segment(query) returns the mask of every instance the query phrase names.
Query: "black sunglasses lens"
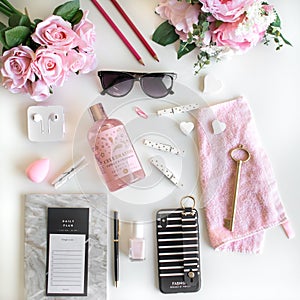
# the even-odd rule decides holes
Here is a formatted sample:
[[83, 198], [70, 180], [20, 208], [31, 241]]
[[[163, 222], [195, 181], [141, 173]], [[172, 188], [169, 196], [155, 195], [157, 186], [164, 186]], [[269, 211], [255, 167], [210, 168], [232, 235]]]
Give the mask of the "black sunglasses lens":
[[149, 96], [155, 98], [159, 98], [167, 96], [171, 91], [173, 84], [173, 80], [172, 76], [168, 74], [158, 73], [157, 74], [153, 73], [154, 74], [148, 74], [143, 76], [140, 81], [141, 81], [141, 85], [144, 92]]
[[126, 95], [130, 91], [133, 86], [134, 80], [131, 76], [125, 73], [117, 72], [103, 72], [100, 74], [101, 82], [102, 86], [105, 92], [112, 96], [117, 97], [121, 97]]

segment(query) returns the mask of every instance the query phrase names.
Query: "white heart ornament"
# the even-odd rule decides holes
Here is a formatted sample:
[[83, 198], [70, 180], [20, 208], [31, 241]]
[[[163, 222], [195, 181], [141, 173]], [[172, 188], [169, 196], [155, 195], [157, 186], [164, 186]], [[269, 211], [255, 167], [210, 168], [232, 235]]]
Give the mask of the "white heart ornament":
[[222, 89], [223, 85], [222, 81], [216, 78], [211, 74], [207, 74], [204, 79], [204, 87], [203, 92], [206, 93], [214, 93], [218, 92]]
[[189, 135], [192, 131], [194, 128], [194, 124], [191, 122], [181, 122], [180, 124], [180, 128], [182, 132], [186, 135]]
[[212, 123], [213, 133], [215, 134], [219, 134], [225, 131], [226, 129], [226, 124], [216, 119], [216, 121], [215, 119]]

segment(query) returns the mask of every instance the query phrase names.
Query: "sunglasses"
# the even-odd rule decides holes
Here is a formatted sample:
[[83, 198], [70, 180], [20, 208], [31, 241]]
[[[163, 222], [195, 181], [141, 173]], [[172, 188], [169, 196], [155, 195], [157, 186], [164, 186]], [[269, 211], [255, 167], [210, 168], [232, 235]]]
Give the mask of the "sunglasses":
[[144, 93], [148, 96], [154, 98], [161, 98], [166, 96], [169, 94], [175, 94], [172, 90], [173, 85], [173, 81], [178, 76], [174, 73], [135, 73], [131, 72], [111, 71], [99, 71], [98, 73], [103, 89], [101, 95], [108, 94], [114, 97], [122, 97], [127, 95], [132, 89], [135, 81], [139, 81], [141, 87]]

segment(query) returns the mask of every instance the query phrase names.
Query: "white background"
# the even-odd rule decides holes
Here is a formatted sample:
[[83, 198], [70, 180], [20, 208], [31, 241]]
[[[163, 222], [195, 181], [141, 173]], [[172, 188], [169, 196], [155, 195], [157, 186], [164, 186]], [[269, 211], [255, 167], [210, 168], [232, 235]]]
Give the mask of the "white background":
[[[108, 258], [108, 288], [107, 299], [195, 299], [212, 300], [239, 299], [285, 300], [299, 299], [300, 295], [300, 244], [298, 236], [300, 227], [299, 211], [300, 207], [299, 176], [300, 162], [299, 158], [300, 132], [299, 120], [300, 106], [299, 92], [300, 44], [299, 32], [300, 24], [300, 2], [296, 0], [288, 1], [270, 1], [276, 8], [282, 20], [283, 32], [286, 38], [292, 42], [293, 47], [286, 46], [278, 52], [271, 46], [260, 45], [243, 56], [236, 56], [231, 60], [212, 65], [197, 76], [193, 75], [193, 67], [196, 57], [194, 53], [183, 58], [179, 62], [176, 58], [176, 44], [164, 48], [151, 42], [160, 59], [159, 63], [152, 59], [109, 1], [103, 0], [102, 4], [142, 56], [146, 66], [138, 64], [90, 1], [81, 1], [81, 7], [90, 10], [90, 18], [96, 26], [97, 34], [96, 48], [98, 60], [98, 69], [108, 69], [144, 71], [175, 71], [178, 75], [178, 82], [187, 86], [210, 104], [243, 95], [247, 98], [252, 109], [263, 144], [272, 162], [284, 204], [296, 232], [296, 238], [290, 241], [286, 237], [280, 227], [267, 231], [264, 249], [262, 255], [234, 254], [216, 252], [210, 247], [206, 231], [205, 223], [201, 220], [201, 247], [203, 288], [199, 293], [184, 295], [164, 295], [159, 292], [156, 277], [155, 234], [153, 222], [148, 222], [145, 228], [145, 236], [147, 244], [147, 260], [140, 263], [128, 262], [127, 253], [129, 232], [127, 223], [122, 224], [120, 287], [113, 288], [110, 240]], [[25, 193], [57, 193], [48, 182], [71, 161], [74, 153], [73, 145], [78, 123], [87, 107], [98, 95], [101, 88], [95, 72], [89, 74], [70, 78], [62, 88], [57, 88], [46, 104], [53, 105], [63, 105], [65, 111], [67, 132], [64, 141], [57, 143], [32, 143], [27, 139], [26, 111], [28, 106], [36, 104], [25, 95], [14, 95], [0, 87], [0, 205], [0, 300], [24, 300], [24, 272], [23, 268], [24, 222], [23, 202]], [[163, 21], [153, 12], [158, 1], [146, 1], [120, 0], [121, 5], [149, 41], [154, 29]], [[25, 169], [32, 161], [47, 156], [51, 161], [50, 173], [45, 182], [38, 184], [32, 183], [26, 178]], [[21, 9], [26, 6], [32, 18], [46, 18], [61, 1], [20, 1], [14, 0], [14, 4]], [[205, 95], [201, 92], [203, 76], [208, 73], [213, 74], [225, 83], [222, 92], [214, 95]], [[85, 192], [107, 192], [93, 172], [86, 170]], [[63, 186], [58, 192], [82, 192], [82, 182], [73, 180]], [[91, 123], [83, 121], [82, 130], [87, 130]], [[123, 100], [111, 99], [118, 106]], [[0, 20], [6, 22], [5, 17], [1, 16]], [[121, 207], [126, 215], [126, 208]]]

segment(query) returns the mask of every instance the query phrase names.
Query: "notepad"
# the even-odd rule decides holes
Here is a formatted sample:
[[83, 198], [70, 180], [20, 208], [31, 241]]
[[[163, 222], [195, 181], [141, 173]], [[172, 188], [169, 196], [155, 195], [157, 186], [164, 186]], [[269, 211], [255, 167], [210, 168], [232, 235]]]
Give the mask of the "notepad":
[[[53, 299], [53, 295], [47, 297], [46, 292], [47, 283], [51, 293], [60, 294], [59, 299], [64, 300], [74, 300], [79, 298], [75, 295], [84, 295], [85, 289], [85, 278], [87, 279], [86, 296], [83, 298], [90, 300], [106, 299], [107, 281], [107, 199], [106, 194], [28, 194], [25, 198], [25, 240], [24, 263], [25, 285], [25, 298], [28, 300], [36, 300]], [[87, 237], [85, 233], [85, 229], [81, 231], [74, 230], [74, 223], [76, 219], [71, 217], [64, 219], [64, 227], [69, 228], [67, 233], [63, 231], [59, 233], [52, 228], [49, 232], [50, 241], [48, 250], [53, 254], [48, 262], [48, 270], [51, 274], [50, 281], [46, 281], [47, 259], [47, 241], [48, 209], [57, 209], [88, 209], [89, 213], [88, 245], [88, 249], [85, 248]], [[70, 269], [72, 275], [60, 274], [60, 266], [65, 272], [67, 268], [73, 268], [76, 263], [77, 273], [75, 277], [75, 269]], [[75, 287], [70, 290], [71, 283], [75, 283]], [[86, 278], [84, 273], [87, 268], [88, 272]], [[88, 258], [86, 261], [86, 254], [88, 254]], [[84, 266], [87, 260], [88, 265]], [[67, 253], [63, 251], [71, 250]], [[61, 260], [62, 264], [58, 261]]]
[[47, 239], [47, 255], [46, 278], [46, 294], [50, 296], [62, 296], [66, 295], [71, 296], [87, 296], [87, 290], [88, 265], [89, 221], [89, 208], [74, 208], [48, 207], [48, 214]]
[[85, 260], [85, 235], [75, 235], [55, 234], [51, 234], [49, 241], [49, 256], [48, 269], [47, 292], [48, 295], [88, 295], [84, 284], [88, 281], [85, 275], [85, 270], [87, 263]]

